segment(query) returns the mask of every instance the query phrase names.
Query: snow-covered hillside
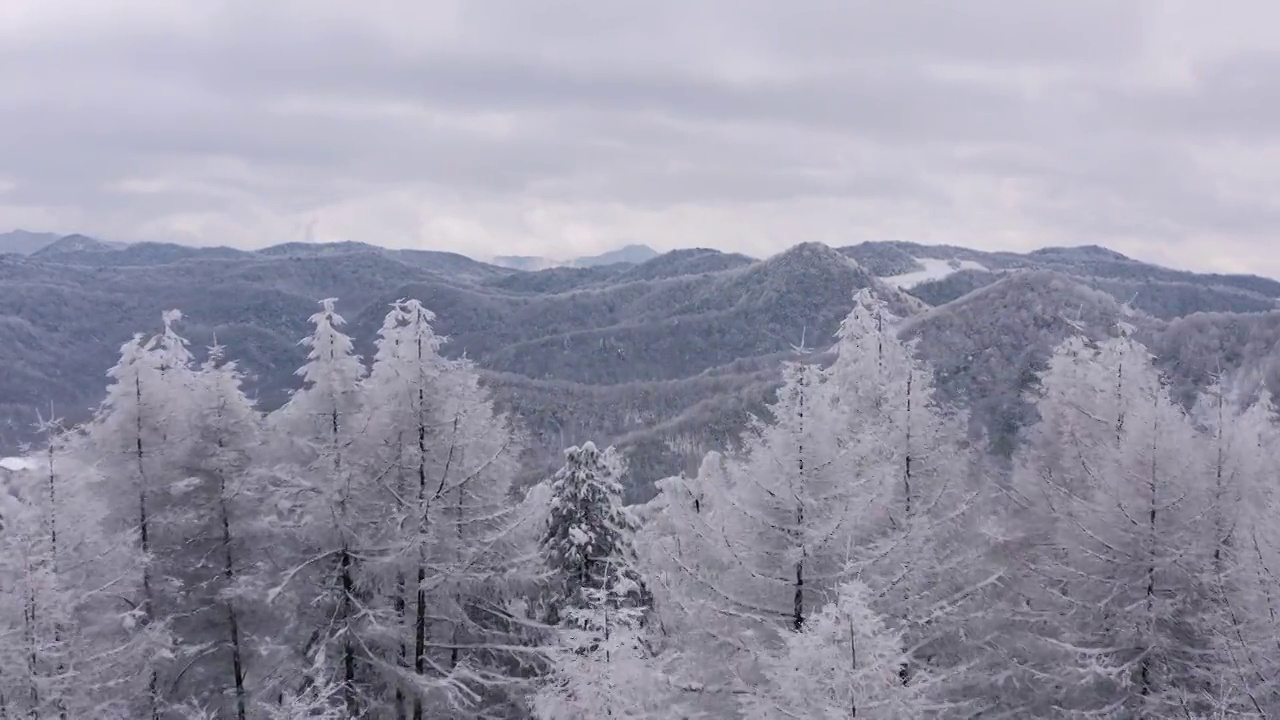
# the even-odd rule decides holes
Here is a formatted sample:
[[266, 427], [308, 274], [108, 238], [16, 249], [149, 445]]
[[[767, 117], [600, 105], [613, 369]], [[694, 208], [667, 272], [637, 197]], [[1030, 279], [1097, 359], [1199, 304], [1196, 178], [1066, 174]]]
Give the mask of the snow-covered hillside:
[[928, 258], [915, 258], [916, 262], [924, 269], [899, 275], [881, 278], [886, 282], [901, 289], [909, 289], [926, 282], [941, 280], [961, 270], [978, 270], [985, 271], [989, 269], [976, 261], [964, 260]]

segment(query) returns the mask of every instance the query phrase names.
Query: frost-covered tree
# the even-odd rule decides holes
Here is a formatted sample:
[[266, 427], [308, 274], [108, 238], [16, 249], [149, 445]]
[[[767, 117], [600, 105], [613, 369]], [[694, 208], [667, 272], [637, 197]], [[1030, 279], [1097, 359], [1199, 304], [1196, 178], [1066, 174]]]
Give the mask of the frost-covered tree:
[[767, 656], [762, 667], [768, 681], [743, 700], [745, 717], [751, 720], [773, 720], [779, 718], [809, 718], [829, 720], [859, 718], [891, 720], [928, 717], [932, 711], [919, 688], [928, 682], [919, 672], [905, 684], [899, 674], [906, 655], [902, 640], [872, 609], [869, 590], [854, 580], [839, 587], [832, 601], [811, 616], [801, 631], [786, 635], [779, 654]]
[[634, 511], [643, 520], [637, 534], [637, 555], [652, 592], [662, 600], [654, 605], [656, 617], [665, 632], [678, 636], [684, 630], [695, 631], [706, 626], [703, 615], [711, 609], [708, 603], [722, 559], [707, 550], [714, 542], [714, 531], [710, 523], [717, 501], [726, 486], [726, 457], [713, 450], [704, 456], [696, 473], [679, 475], [657, 481], [658, 492], [654, 499]]
[[550, 574], [551, 589], [547, 600], [547, 622], [553, 625], [572, 620], [566, 609], [590, 607], [587, 592], [604, 590], [609, 601], [617, 600], [630, 607], [643, 608], [649, 604], [648, 591], [636, 568], [636, 557], [633, 539], [637, 522], [622, 505], [623, 462], [612, 447], [601, 452], [591, 441], [565, 451], [566, 465], [550, 480], [550, 518], [540, 545]]
[[176, 580], [169, 603], [174, 608], [172, 624], [183, 670], [171, 683], [174, 692], [184, 698], [245, 720], [254, 694], [250, 685], [258, 680], [253, 663], [262, 653], [254, 633], [275, 628], [277, 620], [263, 615], [263, 585], [272, 579], [264, 575], [256, 550], [276, 540], [264, 511], [271, 494], [254, 464], [263, 439], [261, 417], [240, 387], [240, 377], [234, 362], [223, 362], [222, 349], [214, 346], [200, 372], [193, 377], [184, 425], [191, 434], [188, 449], [175, 466], [184, 479], [169, 491], [174, 500], [165, 517], [169, 533], [176, 533], [183, 549], [171, 574]]
[[[299, 343], [308, 348], [306, 362], [297, 372], [304, 382], [284, 406], [267, 417], [272, 449], [276, 455], [273, 472], [276, 497], [273, 507], [280, 530], [279, 582], [266, 594], [271, 606], [284, 609], [289, 621], [275, 639], [290, 660], [276, 662], [276, 681], [286, 694], [310, 692], [310, 686], [338, 687], [347, 713], [359, 712], [357, 681], [359, 651], [356, 622], [363, 601], [358, 588], [360, 565], [376, 512], [370, 501], [370, 478], [364, 475], [351, 447], [363, 436], [361, 381], [366, 375], [351, 338], [340, 330], [346, 321], [335, 310], [336, 298], [321, 300], [321, 310], [310, 317], [315, 330]], [[316, 653], [324, 654], [330, 662], [311, 662]], [[333, 676], [316, 676], [318, 669]]]
[[309, 457], [323, 457], [329, 464], [341, 468], [342, 452], [357, 432], [356, 422], [361, 405], [359, 384], [366, 374], [351, 337], [342, 332], [345, 320], [336, 310], [337, 298], [321, 300], [322, 309], [308, 318], [314, 327], [313, 332], [298, 343], [308, 349], [306, 363], [295, 373], [303, 380], [303, 386], [293, 394], [285, 405], [270, 416], [271, 426], [283, 439], [302, 446], [299, 452]]
[[[105, 398], [89, 426], [86, 440], [108, 489], [104, 496], [111, 505], [115, 522], [137, 533], [142, 562], [138, 564], [138, 597], [134, 599], [143, 623], [156, 638], [166, 634], [171, 608], [165, 607], [175, 577], [173, 571], [190, 558], [182, 556], [183, 540], [180, 529], [169, 527], [167, 512], [173, 506], [169, 491], [181, 488], [179, 464], [193, 440], [187, 424], [194, 373], [186, 341], [173, 328], [182, 315], [176, 310], [163, 313], [164, 331], [148, 340], [138, 335], [122, 347], [120, 361], [108, 374], [112, 380]], [[172, 679], [161, 672], [176, 672], [169, 652], [156, 652], [143, 670], [150, 677], [147, 695], [153, 716], [158, 716], [168, 702], [168, 684]]]
[[644, 532], [649, 539], [663, 527], [674, 526], [674, 536], [645, 552], [661, 592], [654, 600], [679, 636], [669, 639], [663, 654], [671, 659], [668, 671], [701, 711], [731, 714], [736, 707], [735, 691], [745, 684], [759, 683], [759, 658], [779, 644], [784, 634], [802, 629], [807, 618], [825, 604], [825, 596], [856, 573], [849, 563], [849, 551], [862, 541], [878, 503], [869, 500], [887, 489], [875, 485], [886, 477], [859, 478], [851, 469], [856, 455], [842, 434], [844, 422], [829, 379], [815, 366], [794, 364], [784, 368], [785, 383], [770, 411], [774, 422], [755, 421], [741, 451], [719, 463], [704, 463], [692, 493], [688, 481], [665, 481], [659, 505], [672, 514]]
[[1218, 647], [1228, 663], [1215, 674], [1213, 699], [1218, 712], [1237, 715], [1267, 717], [1280, 712], [1280, 691], [1273, 680], [1280, 671], [1280, 625], [1277, 621], [1280, 569], [1280, 536], [1276, 532], [1274, 519], [1280, 511], [1280, 497], [1274, 483], [1280, 456], [1280, 433], [1277, 429], [1274, 402], [1264, 389], [1253, 402], [1247, 402], [1219, 379], [1202, 394], [1195, 408], [1210, 447], [1210, 467], [1213, 501], [1210, 518], [1212, 529], [1212, 602], [1218, 606]]
[[734, 694], [740, 682], [736, 669], [725, 662], [726, 650], [736, 643], [736, 627], [722, 612], [724, 598], [720, 590], [720, 576], [733, 564], [733, 558], [714, 551], [721, 536], [716, 527], [718, 502], [728, 499], [721, 494], [727, 486], [727, 458], [719, 452], [710, 452], [703, 458], [697, 472], [659, 480], [657, 497], [634, 511], [643, 520], [636, 541], [639, 563], [654, 599], [651, 616], [654, 627], [648, 638], [654, 663], [668, 679], [668, 684], [681, 692], [670, 695], [673, 714], [679, 709], [692, 717], [726, 712], [735, 706]]
[[608, 577], [601, 575], [601, 586], [584, 588], [573, 605], [565, 606], [561, 628], [556, 631], [557, 643], [547, 650], [553, 670], [532, 701], [534, 716], [542, 720], [585, 720], [608, 717], [637, 719], [669, 717], [671, 710], [669, 690], [645, 641], [644, 630], [644, 609], [635, 605], [635, 598], [625, 581], [610, 587]]
[[48, 443], [40, 463], [0, 478], [0, 715], [13, 718], [98, 717], [111, 720], [149, 716], [155, 708], [150, 696], [150, 670], [157, 654], [165, 654], [168, 640], [158, 623], [144, 625], [138, 590], [143, 562], [133, 529], [116, 523], [100, 500], [109, 489], [100, 474], [83, 462], [81, 437], [58, 430], [56, 421], [49, 423]]
[[1119, 335], [1096, 348], [1076, 339], [1060, 348], [1042, 380], [1037, 406], [1041, 417], [1016, 465], [1010, 493], [1022, 501], [1029, 525], [1022, 542], [1022, 620], [1042, 641], [1038, 655], [1021, 659], [1033, 677], [1053, 677], [1053, 683], [1040, 680], [1029, 701], [1037, 714], [1080, 714], [1109, 708], [1142, 717], [1164, 717], [1168, 713], [1204, 713], [1218, 662], [1209, 634], [1215, 610], [1210, 595], [1213, 488], [1200, 441], [1185, 412], [1171, 401], [1147, 351], [1120, 328]]
[[986, 609], [1001, 573], [991, 557], [979, 514], [990, 489], [966, 437], [967, 417], [942, 405], [936, 397], [933, 373], [897, 335], [896, 319], [869, 289], [856, 293], [853, 308], [838, 330], [837, 357], [829, 370], [843, 411], [844, 437], [854, 451], [848, 454], [858, 478], [874, 478], [873, 510], [863, 523], [861, 545], [850, 550], [850, 561], [870, 593], [870, 602], [892, 628], [901, 632], [908, 648], [902, 672], [904, 680], [919, 667], [928, 667], [937, 680], [950, 682], [953, 698], [962, 699], [976, 689], [963, 688], [984, 672], [972, 670], [983, 658], [973, 652], [968, 640], [990, 630]]
[[373, 368], [365, 385], [365, 428], [356, 446], [362, 473], [375, 484], [368, 499], [379, 503], [382, 515], [374, 530], [376, 542], [363, 578], [372, 594], [362, 631], [368, 639], [368, 661], [377, 678], [369, 690], [394, 710], [419, 719], [426, 714], [470, 717], [480, 708], [522, 700], [508, 695], [519, 688], [518, 671], [537, 652], [523, 649], [521, 622], [510, 612], [509, 603], [526, 592], [537, 553], [526, 527], [533, 520], [511, 496], [521, 442], [505, 418], [495, 412], [469, 361], [447, 361], [436, 352], [442, 340], [431, 330], [432, 314], [415, 300], [394, 303], [380, 332]]

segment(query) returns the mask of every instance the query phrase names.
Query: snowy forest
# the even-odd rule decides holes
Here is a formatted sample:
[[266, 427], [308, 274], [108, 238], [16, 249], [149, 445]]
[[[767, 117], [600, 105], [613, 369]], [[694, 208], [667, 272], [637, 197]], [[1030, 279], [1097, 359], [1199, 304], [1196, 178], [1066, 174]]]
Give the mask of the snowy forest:
[[1280, 718], [1280, 583], [1280, 432], [1271, 396], [1250, 378], [1220, 377], [1189, 407], [1179, 400], [1122, 318], [1102, 343], [1080, 334], [1059, 346], [1028, 397], [1035, 411], [1011, 459], [994, 457], [963, 411], [936, 396], [934, 373], [900, 337], [889, 306], [864, 289], [840, 327], [833, 352], [785, 364], [776, 399], [728, 450], [707, 453], [696, 471], [662, 479], [652, 501], [623, 505], [627, 457], [589, 442], [565, 450], [562, 469], [532, 486], [518, 480], [526, 443], [520, 426], [497, 411], [472, 362], [443, 356], [433, 313], [414, 299], [392, 304], [369, 362], [358, 356], [331, 299], [313, 317], [298, 389], [280, 409], [262, 413], [243, 391], [237, 364], [216, 346], [197, 364], [176, 311], [164, 314], [162, 331], [126, 342], [94, 418], [73, 428], [46, 417], [42, 442], [0, 479], [0, 720], [254, 720], [593, 719], [1222, 718]]

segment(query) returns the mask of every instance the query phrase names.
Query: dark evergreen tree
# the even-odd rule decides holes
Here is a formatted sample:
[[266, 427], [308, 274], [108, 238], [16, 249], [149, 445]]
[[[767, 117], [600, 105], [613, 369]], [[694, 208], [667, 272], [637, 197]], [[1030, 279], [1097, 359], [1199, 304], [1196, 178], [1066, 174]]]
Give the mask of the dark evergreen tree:
[[566, 464], [551, 480], [551, 496], [548, 526], [541, 542], [544, 557], [551, 574], [551, 587], [545, 610], [548, 624], [557, 624], [571, 617], [566, 609], [584, 609], [594, 606], [588, 591], [604, 591], [612, 604], [644, 609], [652, 603], [650, 593], [637, 571], [633, 538], [638, 523], [623, 506], [621, 477], [624, 471], [622, 460], [612, 447], [601, 452], [591, 441], [565, 451]]

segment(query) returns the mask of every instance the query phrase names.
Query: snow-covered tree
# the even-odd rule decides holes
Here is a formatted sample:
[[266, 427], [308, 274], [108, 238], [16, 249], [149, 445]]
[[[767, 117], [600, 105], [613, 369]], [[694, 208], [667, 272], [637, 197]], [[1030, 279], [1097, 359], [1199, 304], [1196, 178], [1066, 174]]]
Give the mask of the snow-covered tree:
[[782, 718], [807, 718], [827, 720], [858, 718], [893, 720], [928, 717], [931, 711], [920, 688], [928, 682], [920, 673], [904, 684], [900, 672], [906, 656], [902, 640], [872, 609], [869, 590], [854, 580], [837, 587], [834, 599], [809, 618], [800, 632], [786, 634], [781, 652], [766, 657], [762, 667], [767, 681], [744, 700], [744, 716], [750, 720], [774, 720]]
[[366, 374], [365, 369], [354, 349], [353, 339], [341, 331], [346, 321], [336, 310], [337, 298], [328, 298], [321, 301], [322, 309], [308, 318], [314, 327], [313, 332], [298, 343], [308, 349], [306, 363], [295, 373], [303, 380], [303, 386], [292, 395], [288, 403], [270, 416], [271, 428], [279, 434], [278, 439], [301, 445], [300, 453], [311, 458], [322, 457], [332, 466], [341, 468], [343, 451], [357, 432], [356, 422], [361, 405], [359, 384]]
[[1043, 641], [1040, 655], [1023, 661], [1054, 682], [1041, 682], [1031, 695], [1036, 713], [1084, 713], [1117, 708], [1140, 717], [1163, 717], [1167, 713], [1204, 712], [1209, 680], [1204, 671], [1217, 665], [1209, 635], [1214, 607], [1210, 596], [1213, 488], [1202, 445], [1185, 412], [1172, 402], [1146, 351], [1122, 330], [1096, 349], [1079, 339], [1062, 346], [1042, 379], [1037, 406], [1041, 417], [1017, 463], [1011, 488], [1033, 525], [1023, 539], [1023, 620]]
[[[346, 321], [335, 311], [336, 298], [321, 300], [321, 310], [310, 317], [315, 330], [299, 343], [308, 348], [306, 362], [297, 372], [304, 382], [284, 406], [267, 417], [275, 459], [272, 471], [276, 498], [271, 507], [280, 531], [279, 583], [267, 593], [268, 602], [291, 619], [274, 639], [280, 648], [275, 681], [285, 694], [307, 693], [312, 686], [338, 687], [347, 713], [359, 712], [357, 681], [359, 647], [355, 624], [363, 601], [358, 586], [361, 559], [377, 512], [371, 501], [371, 479], [364, 475], [352, 447], [363, 435], [361, 381], [366, 375], [351, 338], [340, 330]], [[326, 652], [329, 662], [315, 663], [307, 659]], [[317, 668], [334, 676], [316, 676]]]
[[[192, 396], [194, 372], [186, 342], [173, 327], [182, 314], [175, 310], [163, 313], [163, 332], [146, 341], [138, 335], [122, 347], [120, 361], [108, 374], [112, 380], [104, 400], [88, 428], [88, 446], [109, 490], [104, 494], [120, 526], [136, 532], [141, 553], [136, 604], [143, 624], [156, 638], [166, 634], [171, 609], [164, 606], [175, 578], [173, 571], [190, 559], [182, 556], [183, 540], [180, 529], [169, 528], [170, 491], [181, 487], [179, 463], [194, 441], [187, 423]], [[146, 666], [150, 687], [146, 695], [156, 717], [168, 702], [167, 685], [173, 678], [161, 678], [162, 671], [174, 671], [169, 652], [155, 652]]]
[[156, 655], [166, 653], [167, 641], [160, 624], [143, 625], [138, 590], [143, 562], [132, 528], [123, 528], [110, 517], [101, 498], [110, 489], [99, 474], [83, 462], [80, 436], [59, 430], [57, 421], [51, 421], [42, 460], [25, 470], [8, 474], [0, 481], [0, 715], [13, 718], [98, 717], [110, 720], [149, 716], [153, 709], [148, 671]]
[[1219, 379], [1202, 394], [1195, 408], [1210, 447], [1213, 504], [1210, 517], [1212, 529], [1212, 603], [1218, 607], [1218, 645], [1228, 664], [1213, 677], [1215, 709], [1226, 714], [1267, 717], [1280, 712], [1280, 691], [1273, 679], [1280, 673], [1280, 623], [1276, 622], [1280, 589], [1275, 570], [1280, 570], [1280, 538], [1273, 519], [1280, 513], [1280, 493], [1274, 485], [1280, 457], [1280, 433], [1276, 425], [1276, 410], [1269, 392], [1263, 390], [1253, 402], [1248, 402]]
[[705, 463], [696, 480], [674, 479], [663, 483], [663, 497], [655, 502], [672, 516], [651, 521], [643, 536], [648, 540], [670, 526], [674, 535], [645, 551], [647, 569], [658, 578], [656, 605], [678, 635], [663, 642], [668, 674], [701, 712], [733, 713], [737, 705], [734, 693], [744, 684], [759, 683], [759, 662], [764, 653], [779, 645], [784, 634], [802, 629], [807, 618], [825, 604], [825, 596], [857, 573], [848, 563], [850, 550], [860, 543], [878, 505], [872, 499], [888, 489], [875, 484], [887, 476], [859, 477], [854, 469], [857, 438], [848, 443], [841, 433], [845, 424], [829, 378], [813, 365], [790, 364], [784, 368], [785, 383], [770, 411], [773, 423], [758, 420], [750, 426], [743, 450], [718, 462]]
[[571, 619], [566, 609], [590, 607], [586, 592], [604, 589], [611, 602], [615, 598], [631, 607], [643, 608], [650, 604], [648, 591], [637, 570], [633, 539], [637, 522], [622, 505], [623, 462], [612, 447], [601, 452], [591, 441], [565, 451], [566, 464], [550, 481], [550, 515], [541, 546], [550, 573], [551, 587], [547, 603], [547, 620], [552, 626]]
[[850, 560], [868, 589], [873, 606], [907, 644], [907, 660], [902, 669], [903, 678], [926, 666], [939, 682], [950, 682], [952, 695], [961, 700], [970, 691], [962, 688], [983, 672], [971, 672], [979, 659], [965, 640], [985, 632], [987, 603], [1002, 572], [991, 559], [979, 514], [990, 488], [966, 436], [967, 417], [941, 405], [936, 397], [933, 373], [898, 336], [897, 320], [885, 304], [868, 289], [855, 294], [854, 305], [838, 331], [837, 357], [829, 371], [843, 408], [844, 436], [851, 445], [856, 477], [873, 479], [877, 492], [866, 500], [874, 505], [862, 528], [861, 546], [851, 550]]
[[714, 597], [715, 578], [725, 560], [707, 549], [715, 544], [716, 532], [711, 524], [718, 497], [726, 487], [726, 457], [713, 451], [704, 456], [696, 473], [665, 478], [656, 483], [658, 493], [651, 501], [635, 509], [642, 522], [637, 534], [636, 549], [642, 571], [656, 600], [654, 608], [657, 621], [666, 633], [676, 636], [707, 627], [707, 613], [712, 613], [710, 602]]
[[276, 540], [264, 511], [270, 495], [263, 476], [255, 467], [255, 454], [262, 443], [261, 417], [241, 389], [239, 374], [233, 362], [223, 362], [222, 349], [214, 346], [200, 372], [194, 376], [184, 424], [191, 434], [187, 453], [179, 458], [176, 468], [184, 479], [169, 490], [173, 503], [165, 516], [168, 533], [175, 534], [183, 549], [171, 574], [176, 580], [169, 603], [174, 607], [172, 625], [183, 669], [171, 684], [175, 693], [202, 706], [226, 710], [239, 720], [246, 719], [253, 694], [246, 677], [258, 675], [252, 665], [260, 654], [253, 632], [276, 627], [276, 619], [262, 616], [263, 584], [270, 581], [263, 573], [255, 550]]
[[597, 575], [598, 586], [583, 588], [563, 610], [562, 624], [556, 633], [557, 643], [547, 649], [553, 672], [532, 700], [533, 715], [540, 720], [592, 720], [599, 718], [657, 719], [671, 717], [672, 708], [667, 685], [645, 641], [643, 607], [638, 606], [630, 583], [617, 575], [607, 569]]
[[363, 390], [365, 398], [364, 431], [356, 446], [362, 473], [375, 484], [368, 499], [379, 503], [382, 516], [375, 529], [376, 544], [363, 578], [372, 594], [363, 632], [369, 639], [367, 660], [378, 678], [370, 690], [390, 706], [419, 720], [427, 711], [468, 717], [490, 703], [523, 702], [506, 696], [517, 683], [516, 671], [537, 652], [522, 650], [522, 627], [507, 607], [531, 581], [536, 548], [527, 544], [530, 518], [511, 496], [521, 442], [505, 418], [495, 412], [469, 361], [447, 361], [437, 353], [441, 340], [430, 328], [434, 316], [414, 299], [394, 303], [380, 332], [373, 368]]

